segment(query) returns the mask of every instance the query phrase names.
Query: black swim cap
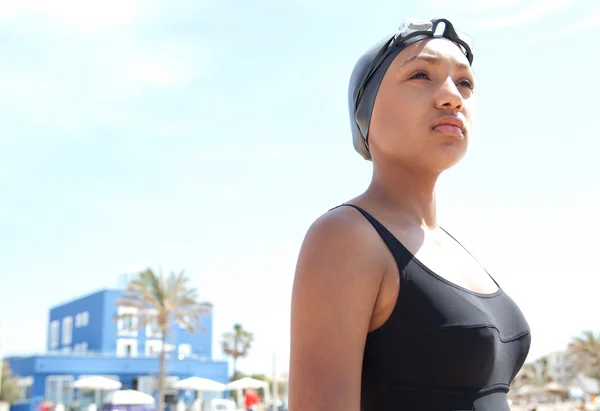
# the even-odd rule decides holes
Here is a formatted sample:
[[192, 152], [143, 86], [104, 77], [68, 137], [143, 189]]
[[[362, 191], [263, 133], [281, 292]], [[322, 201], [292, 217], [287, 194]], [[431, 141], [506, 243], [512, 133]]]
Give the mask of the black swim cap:
[[[434, 19], [429, 22], [412, 19], [406, 19], [396, 34], [388, 36], [371, 46], [358, 60], [353, 69], [350, 79], [348, 93], [348, 100], [353, 142], [356, 151], [366, 160], [370, 160], [371, 156], [368, 146], [368, 133], [375, 99], [382, 80], [391, 63], [400, 52], [412, 44], [419, 41], [432, 38], [445, 38], [454, 42], [463, 52], [472, 65], [473, 57], [469, 37], [454, 30], [452, 25], [447, 19]], [[443, 33], [437, 34], [435, 30], [439, 22], [446, 23]]]

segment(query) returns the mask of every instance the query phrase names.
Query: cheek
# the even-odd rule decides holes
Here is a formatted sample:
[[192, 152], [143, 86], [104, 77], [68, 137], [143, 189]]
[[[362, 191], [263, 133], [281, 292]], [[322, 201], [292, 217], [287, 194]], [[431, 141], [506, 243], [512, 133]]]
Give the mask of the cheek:
[[398, 135], [402, 135], [409, 131], [414, 120], [414, 113], [411, 112], [411, 107], [407, 107], [390, 93], [383, 95], [375, 103], [371, 126], [371, 131], [381, 140], [381, 144], [394, 144]]

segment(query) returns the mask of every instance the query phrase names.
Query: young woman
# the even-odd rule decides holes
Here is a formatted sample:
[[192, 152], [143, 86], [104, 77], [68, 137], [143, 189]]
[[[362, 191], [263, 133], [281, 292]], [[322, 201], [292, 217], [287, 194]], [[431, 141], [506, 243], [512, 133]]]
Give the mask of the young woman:
[[471, 137], [475, 82], [471, 67], [473, 56], [469, 37], [456, 31], [447, 19], [424, 21], [411, 19], [404, 21], [397, 33], [372, 47], [358, 61], [350, 78], [349, 104], [354, 146], [359, 153], [373, 163], [372, 182], [363, 194], [324, 214], [309, 228], [300, 253], [293, 289], [289, 404], [292, 411], [446, 411], [466, 410], [509, 411], [507, 395], [510, 383], [525, 360], [530, 346], [529, 327], [518, 307], [458, 241], [440, 227], [436, 213], [435, 186], [440, 173], [457, 163], [464, 155]]

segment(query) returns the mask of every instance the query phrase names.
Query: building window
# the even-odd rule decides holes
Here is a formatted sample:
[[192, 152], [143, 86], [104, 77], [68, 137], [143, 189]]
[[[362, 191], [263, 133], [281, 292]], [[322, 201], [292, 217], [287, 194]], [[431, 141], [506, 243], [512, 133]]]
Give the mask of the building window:
[[80, 314], [81, 322], [81, 327], [86, 327], [89, 323], [89, 312], [85, 311], [84, 312]]
[[162, 345], [162, 342], [159, 340], [147, 340], [145, 343], [145, 354], [148, 356], [158, 356], [160, 353]]
[[[92, 390], [78, 390], [77, 397], [78, 409], [82, 411], [87, 411], [90, 404], [95, 403], [97, 398], [96, 391]], [[79, 375], [78, 379], [83, 379], [93, 377], [98, 377], [98, 376], [110, 379], [116, 381], [120, 381], [119, 376], [115, 375], [107, 375], [97, 374], [95, 375]], [[117, 390], [102, 390], [101, 395], [99, 399], [101, 400], [103, 396], [115, 391]], [[101, 410], [100, 404], [98, 404], [97, 409]], [[127, 407], [120, 408], [125, 410]]]
[[86, 312], [78, 313], [75, 317], [75, 327], [78, 328], [87, 326], [89, 322], [89, 314], [86, 310]]
[[19, 394], [19, 401], [25, 401], [31, 398], [31, 388], [33, 384], [33, 377], [29, 376], [30, 377], [26, 377], [16, 378], [16, 383], [18, 388]]
[[155, 377], [151, 376], [138, 376], [137, 381], [137, 390], [142, 392], [148, 394], [152, 395], [156, 388], [156, 382]]
[[59, 344], [59, 320], [55, 320], [50, 323], [49, 338], [49, 348], [52, 350], [57, 348]]
[[45, 398], [55, 404], [62, 404], [69, 407], [72, 403], [73, 391], [71, 387], [73, 382], [73, 376], [57, 375], [46, 377], [46, 392]]
[[79, 353], [83, 353], [87, 352], [87, 342], [80, 342], [82, 343], [78, 343], [74, 344], [73, 352]]
[[134, 339], [117, 339], [117, 356], [126, 357], [133, 357], [137, 356], [137, 346], [138, 342]]
[[119, 319], [117, 323], [117, 336], [127, 336], [134, 337], [138, 335], [138, 328], [137, 309], [130, 307], [119, 307], [118, 312]]
[[179, 359], [183, 359], [183, 358], [191, 356], [191, 344], [180, 344], [178, 348], [178, 355]]
[[146, 327], [146, 336], [149, 338], [159, 338], [161, 337], [161, 333], [159, 328], [157, 319], [156, 318], [148, 320]]
[[31, 397], [31, 387], [29, 386], [23, 387], [19, 386], [18, 388], [19, 396], [18, 401], [26, 401], [30, 399]]
[[73, 316], [72, 318], [71, 316], [63, 318], [62, 323], [62, 334], [61, 332], [62, 340], [61, 338], [62, 345], [70, 345], [72, 341], [72, 340]]

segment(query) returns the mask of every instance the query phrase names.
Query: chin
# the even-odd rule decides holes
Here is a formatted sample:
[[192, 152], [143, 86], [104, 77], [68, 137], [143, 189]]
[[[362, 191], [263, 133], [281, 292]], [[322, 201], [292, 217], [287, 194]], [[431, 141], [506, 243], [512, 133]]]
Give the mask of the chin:
[[448, 169], [454, 166], [460, 162], [466, 153], [465, 150], [443, 150], [435, 155], [431, 156], [431, 162], [432, 166], [440, 171], [440, 172]]

